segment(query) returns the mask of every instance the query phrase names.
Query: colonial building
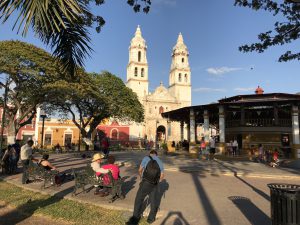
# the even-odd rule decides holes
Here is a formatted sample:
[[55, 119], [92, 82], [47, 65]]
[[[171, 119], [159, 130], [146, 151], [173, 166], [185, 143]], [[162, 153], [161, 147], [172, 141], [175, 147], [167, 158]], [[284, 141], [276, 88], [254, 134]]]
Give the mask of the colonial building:
[[127, 67], [127, 87], [131, 88], [137, 94], [140, 101], [144, 107], [145, 113], [145, 121], [141, 124], [130, 124], [130, 139], [134, 140], [138, 138], [146, 138], [154, 141], [157, 137], [159, 140], [180, 141], [180, 124], [177, 122], [172, 122], [161, 116], [162, 113], [168, 111], [191, 105], [191, 73], [189, 63], [189, 52], [184, 42], [182, 34], [179, 34], [176, 45], [173, 47], [172, 54], [171, 65], [169, 75], [169, 85], [167, 89], [161, 82], [159, 87], [157, 87], [153, 93], [149, 93], [149, 79], [152, 76], [148, 74], [147, 47], [146, 42], [142, 35], [140, 27], [138, 26], [129, 46], [129, 61]]

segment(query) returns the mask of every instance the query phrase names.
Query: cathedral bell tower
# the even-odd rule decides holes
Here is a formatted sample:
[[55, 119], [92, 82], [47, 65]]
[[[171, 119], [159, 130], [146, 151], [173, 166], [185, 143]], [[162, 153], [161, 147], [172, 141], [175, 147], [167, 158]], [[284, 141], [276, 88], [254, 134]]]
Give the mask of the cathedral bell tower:
[[135, 35], [132, 39], [130, 44], [129, 51], [129, 61], [127, 67], [127, 87], [131, 88], [138, 95], [140, 102], [148, 93], [148, 88], [149, 84], [148, 77], [148, 66], [146, 52], [147, 52], [147, 48], [145, 40], [143, 39], [140, 27], [138, 26], [136, 30]]
[[190, 106], [191, 106], [191, 73], [189, 65], [188, 58], [189, 55], [188, 50], [185, 44], [184, 43], [182, 34], [180, 33], [178, 37], [176, 45], [173, 48], [172, 57], [172, 61], [169, 78], [169, 90], [172, 95], [177, 98], [177, 100], [181, 103], [181, 107]]

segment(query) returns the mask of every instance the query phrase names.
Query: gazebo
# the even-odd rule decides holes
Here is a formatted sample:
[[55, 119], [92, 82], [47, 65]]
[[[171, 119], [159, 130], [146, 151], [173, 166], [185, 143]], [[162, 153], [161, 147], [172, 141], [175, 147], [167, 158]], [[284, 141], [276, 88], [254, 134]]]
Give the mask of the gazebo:
[[252, 148], [256, 148], [259, 144], [263, 145], [265, 150], [271, 150], [278, 149], [287, 157], [300, 158], [299, 113], [300, 95], [296, 94], [278, 93], [270, 93], [264, 94], [262, 89], [259, 86], [254, 94], [246, 95], [239, 95], [221, 99], [216, 103], [186, 107], [163, 113], [162, 116], [170, 121], [178, 121], [181, 125], [181, 140], [183, 141], [184, 124], [187, 124], [188, 130], [188, 137], [190, 144], [190, 153], [195, 152], [195, 146], [197, 142], [197, 126], [201, 125], [204, 129], [204, 138], [207, 143], [210, 135], [209, 129], [210, 125], [216, 127], [218, 135], [218, 143], [217, 147], [218, 151], [224, 154], [226, 144], [232, 140], [236, 139], [241, 149], [245, 153]]

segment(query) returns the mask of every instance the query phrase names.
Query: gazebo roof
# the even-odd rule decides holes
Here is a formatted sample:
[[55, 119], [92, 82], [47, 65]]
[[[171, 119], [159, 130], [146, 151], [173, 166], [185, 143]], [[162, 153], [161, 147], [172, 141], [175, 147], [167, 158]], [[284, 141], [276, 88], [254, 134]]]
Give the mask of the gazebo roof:
[[288, 104], [288, 103], [296, 105], [300, 105], [300, 95], [296, 94], [278, 93], [270, 93], [266, 94], [260, 94], [242, 95], [238, 95], [231, 97], [218, 100], [218, 103], [213, 103], [209, 104], [186, 107], [174, 110], [168, 112], [162, 113], [162, 116], [172, 121], [183, 121], [188, 122], [190, 115], [190, 109], [193, 109], [196, 116], [196, 118], [203, 119], [203, 114], [204, 110], [208, 110], [210, 113], [210, 115], [218, 115], [218, 106], [221, 105], [230, 106], [230, 105], [234, 106], [238, 106], [242, 105], [247, 106], [271, 106], [275, 104], [275, 103], [280, 104]]
[[237, 102], [241, 103], [250, 102], [255, 103], [260, 102], [264, 102], [285, 101], [300, 100], [300, 95], [296, 94], [278, 93], [269, 93], [267, 94], [259, 94], [241, 95], [237, 95], [232, 97], [220, 99], [218, 102], [222, 104], [227, 103], [237, 103]]

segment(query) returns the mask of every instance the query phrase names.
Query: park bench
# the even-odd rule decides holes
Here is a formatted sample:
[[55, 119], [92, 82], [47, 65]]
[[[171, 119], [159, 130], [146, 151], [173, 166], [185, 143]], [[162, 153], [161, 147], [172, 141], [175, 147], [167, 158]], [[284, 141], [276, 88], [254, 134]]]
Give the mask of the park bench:
[[[114, 180], [112, 175], [110, 171], [108, 174], [101, 174], [98, 178], [90, 165], [88, 165], [82, 169], [76, 170], [73, 169], [73, 174], [75, 182], [74, 190], [72, 195], [76, 195], [78, 189], [82, 188], [86, 193], [90, 191], [94, 186], [94, 185], [98, 185], [103, 187], [106, 188], [110, 188], [111, 198], [110, 196], [109, 202], [111, 203], [119, 197], [119, 198], [123, 198], [122, 192], [121, 188], [124, 181], [124, 179], [120, 178], [118, 180]], [[106, 176], [110, 177], [109, 178], [109, 183], [104, 184], [104, 179], [102, 179]], [[86, 188], [87, 184], [92, 186], [88, 188], [87, 190]]]
[[34, 181], [43, 179], [43, 185], [42, 183], [41, 189], [45, 189], [47, 183], [51, 183], [49, 184], [51, 185], [55, 184], [55, 177], [58, 173], [58, 171], [52, 170], [47, 170], [41, 166], [35, 163], [33, 163], [30, 159], [29, 164], [27, 169], [28, 171], [28, 179], [30, 178], [34, 180]]

